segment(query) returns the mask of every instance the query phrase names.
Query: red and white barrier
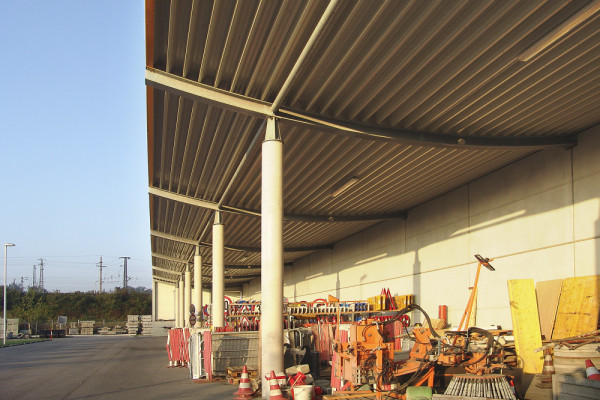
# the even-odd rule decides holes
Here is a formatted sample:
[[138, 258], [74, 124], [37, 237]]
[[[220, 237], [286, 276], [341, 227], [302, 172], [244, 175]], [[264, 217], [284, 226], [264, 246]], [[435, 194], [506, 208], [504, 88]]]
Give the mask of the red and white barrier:
[[189, 342], [190, 332], [188, 328], [173, 328], [168, 331], [167, 342], [166, 346], [169, 363], [168, 367], [186, 367], [189, 363]]

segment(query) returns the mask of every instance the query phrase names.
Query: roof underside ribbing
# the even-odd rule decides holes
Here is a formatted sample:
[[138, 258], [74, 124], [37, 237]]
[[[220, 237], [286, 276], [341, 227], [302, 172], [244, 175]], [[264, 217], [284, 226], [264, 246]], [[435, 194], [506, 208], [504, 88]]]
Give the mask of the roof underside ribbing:
[[[279, 120], [284, 143], [284, 262], [289, 263], [387, 219], [401, 217], [405, 211], [543, 148], [574, 145], [574, 134], [600, 122], [600, 15], [596, 1], [376, 1], [338, 1], [285, 92], [281, 91], [330, 2], [262, 0], [216, 1], [146, 0], [149, 186], [158, 190], [149, 196], [154, 276], [175, 279], [194, 254], [194, 243], [202, 243], [204, 282], [210, 284], [211, 226], [215, 209], [224, 210], [226, 285], [238, 285], [259, 275], [261, 167], [260, 143], [252, 145], [271, 106]], [[527, 61], [520, 61], [525, 51], [563, 24], [579, 17], [562, 36]], [[357, 182], [335, 198], [330, 194], [354, 177]], [[224, 96], [225, 102], [212, 99], [206, 93]], [[282, 101], [279, 107], [272, 106], [279, 95]]]

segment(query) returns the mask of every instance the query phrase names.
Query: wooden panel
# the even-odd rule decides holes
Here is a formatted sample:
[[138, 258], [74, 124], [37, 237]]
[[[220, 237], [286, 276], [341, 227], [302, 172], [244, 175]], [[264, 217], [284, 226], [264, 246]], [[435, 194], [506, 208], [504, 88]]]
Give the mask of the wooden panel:
[[520, 280], [508, 280], [508, 287], [510, 304], [518, 363], [525, 373], [541, 373], [543, 365], [543, 356], [542, 352], [535, 353], [533, 350], [542, 346], [536, 296], [534, 286], [534, 281], [531, 279], [522, 279]]
[[536, 291], [539, 314], [541, 333], [548, 340], [552, 337], [552, 333], [554, 325], [557, 309], [563, 282], [563, 278], [557, 280], [545, 281], [536, 283]]
[[600, 309], [599, 299], [600, 293], [600, 275], [582, 277], [568, 278], [563, 283], [552, 339], [558, 339], [580, 335], [591, 332], [597, 329]]

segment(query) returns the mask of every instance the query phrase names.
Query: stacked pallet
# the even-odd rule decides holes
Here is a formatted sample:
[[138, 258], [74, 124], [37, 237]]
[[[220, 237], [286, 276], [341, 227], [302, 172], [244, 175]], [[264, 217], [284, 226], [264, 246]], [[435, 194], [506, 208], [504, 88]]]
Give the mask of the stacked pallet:
[[[239, 385], [243, 368], [244, 367], [237, 366], [235, 367], [226, 367], [227, 375], [227, 380], [229, 384]], [[250, 367], [249, 369], [247, 366], [248, 375], [249, 379], [257, 381], [258, 377], [257, 369]]]
[[81, 329], [80, 334], [83, 335], [93, 335], [94, 333], [94, 329], [95, 321], [80, 321], [80, 327]]
[[68, 334], [71, 335], [79, 335], [79, 328], [77, 323], [75, 322], [70, 322], [69, 325]]
[[126, 328], [123, 327], [119, 325], [115, 325], [113, 329], [113, 332], [116, 334], [126, 334], [127, 332]]

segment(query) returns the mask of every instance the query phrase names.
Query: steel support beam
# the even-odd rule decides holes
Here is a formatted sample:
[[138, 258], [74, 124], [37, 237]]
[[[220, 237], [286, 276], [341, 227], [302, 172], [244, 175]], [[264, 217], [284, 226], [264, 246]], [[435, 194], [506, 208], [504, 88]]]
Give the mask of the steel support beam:
[[546, 137], [512, 136], [481, 136], [441, 134], [420, 131], [402, 130], [380, 126], [376, 126], [335, 119], [292, 110], [283, 110], [278, 111], [277, 116], [290, 122], [303, 124], [321, 132], [326, 131], [366, 139], [421, 146], [490, 149], [514, 149], [537, 150], [549, 148], [567, 148], [577, 145], [577, 135], [569, 135]]
[[[166, 234], [151, 229], [151, 235], [157, 237], [175, 241], [192, 245], [199, 245], [205, 247], [211, 247], [214, 245], [209, 242], [198, 242], [187, 238]], [[332, 245], [319, 245], [315, 246], [294, 247], [285, 248], [285, 252], [295, 252], [318, 251], [332, 248]], [[239, 246], [224, 244], [224, 250], [251, 252], [257, 253], [261, 252], [261, 248], [257, 247], [251, 247]], [[152, 256], [170, 261], [181, 263], [186, 263], [189, 261], [187, 260], [175, 258], [163, 255], [153, 252]]]
[[150, 186], [148, 190], [150, 194], [168, 199], [195, 206], [207, 209], [216, 210], [220, 210], [217, 204], [213, 202], [202, 200], [187, 196], [179, 194], [166, 190]]
[[153, 280], [159, 282], [167, 284], [174, 286], [176, 286], [177, 282], [178, 281], [166, 278], [161, 277], [153, 276]]
[[169, 240], [187, 244], [195, 246], [198, 244], [198, 241], [191, 239], [164, 233], [159, 231], [153, 230], [150, 231], [150, 232], [152, 236], [153, 236]]
[[[169, 261], [186, 265], [188, 264], [188, 261], [168, 256], [163, 255], [155, 252], [152, 252], [152, 257], [154, 257]], [[184, 267], [177, 273], [180, 273], [184, 272], [185, 267]]]
[[168, 273], [175, 275], [180, 276], [181, 273], [179, 271], [171, 270], [154, 266], [152, 266], [152, 269], [158, 271]]
[[533, 150], [549, 148], [565, 148], [574, 146], [577, 142], [577, 135], [566, 135], [547, 137], [535, 137], [521, 136], [517, 137], [493, 136], [479, 136], [444, 134], [390, 128], [385, 126], [362, 124], [309, 113], [304, 111], [282, 107], [278, 108], [271, 104], [218, 89], [165, 72], [147, 68], [146, 75], [146, 84], [185, 97], [243, 113], [268, 117], [274, 115], [281, 119], [291, 123], [307, 126], [316, 130], [352, 136], [363, 139], [400, 143], [414, 145], [442, 147], [453, 147], [528, 149]]
[[219, 107], [250, 115], [258, 116], [271, 115], [271, 104], [223, 90], [214, 87], [190, 80], [156, 69], [150, 67], [146, 67], [145, 79], [146, 85], [181, 96]]
[[[245, 216], [258, 217], [262, 216], [260, 210], [256, 210], [226, 205], [220, 205], [212, 202], [194, 198], [154, 187], [149, 187], [149, 193], [155, 196], [161, 197], [186, 204], [203, 208], [215, 211], [221, 211]], [[324, 223], [341, 222], [374, 221], [401, 218], [406, 218], [406, 212], [397, 212], [396, 213], [369, 215], [359, 215], [355, 216], [349, 215], [318, 215], [284, 214], [284, 220], [304, 222]], [[196, 241], [185, 239], [178, 239], [171, 235], [160, 233], [154, 236], [162, 237], [194, 245], [198, 243]]]
[[[283, 249], [286, 252], [296, 252], [317, 251], [321, 250], [332, 249], [333, 245], [320, 245], [316, 246], [292, 247]], [[260, 253], [262, 248], [256, 247], [249, 247], [241, 246], [225, 245], [224, 248], [228, 250], [249, 252]], [[212, 245], [208, 242], [200, 242], [199, 245], [209, 247]]]

